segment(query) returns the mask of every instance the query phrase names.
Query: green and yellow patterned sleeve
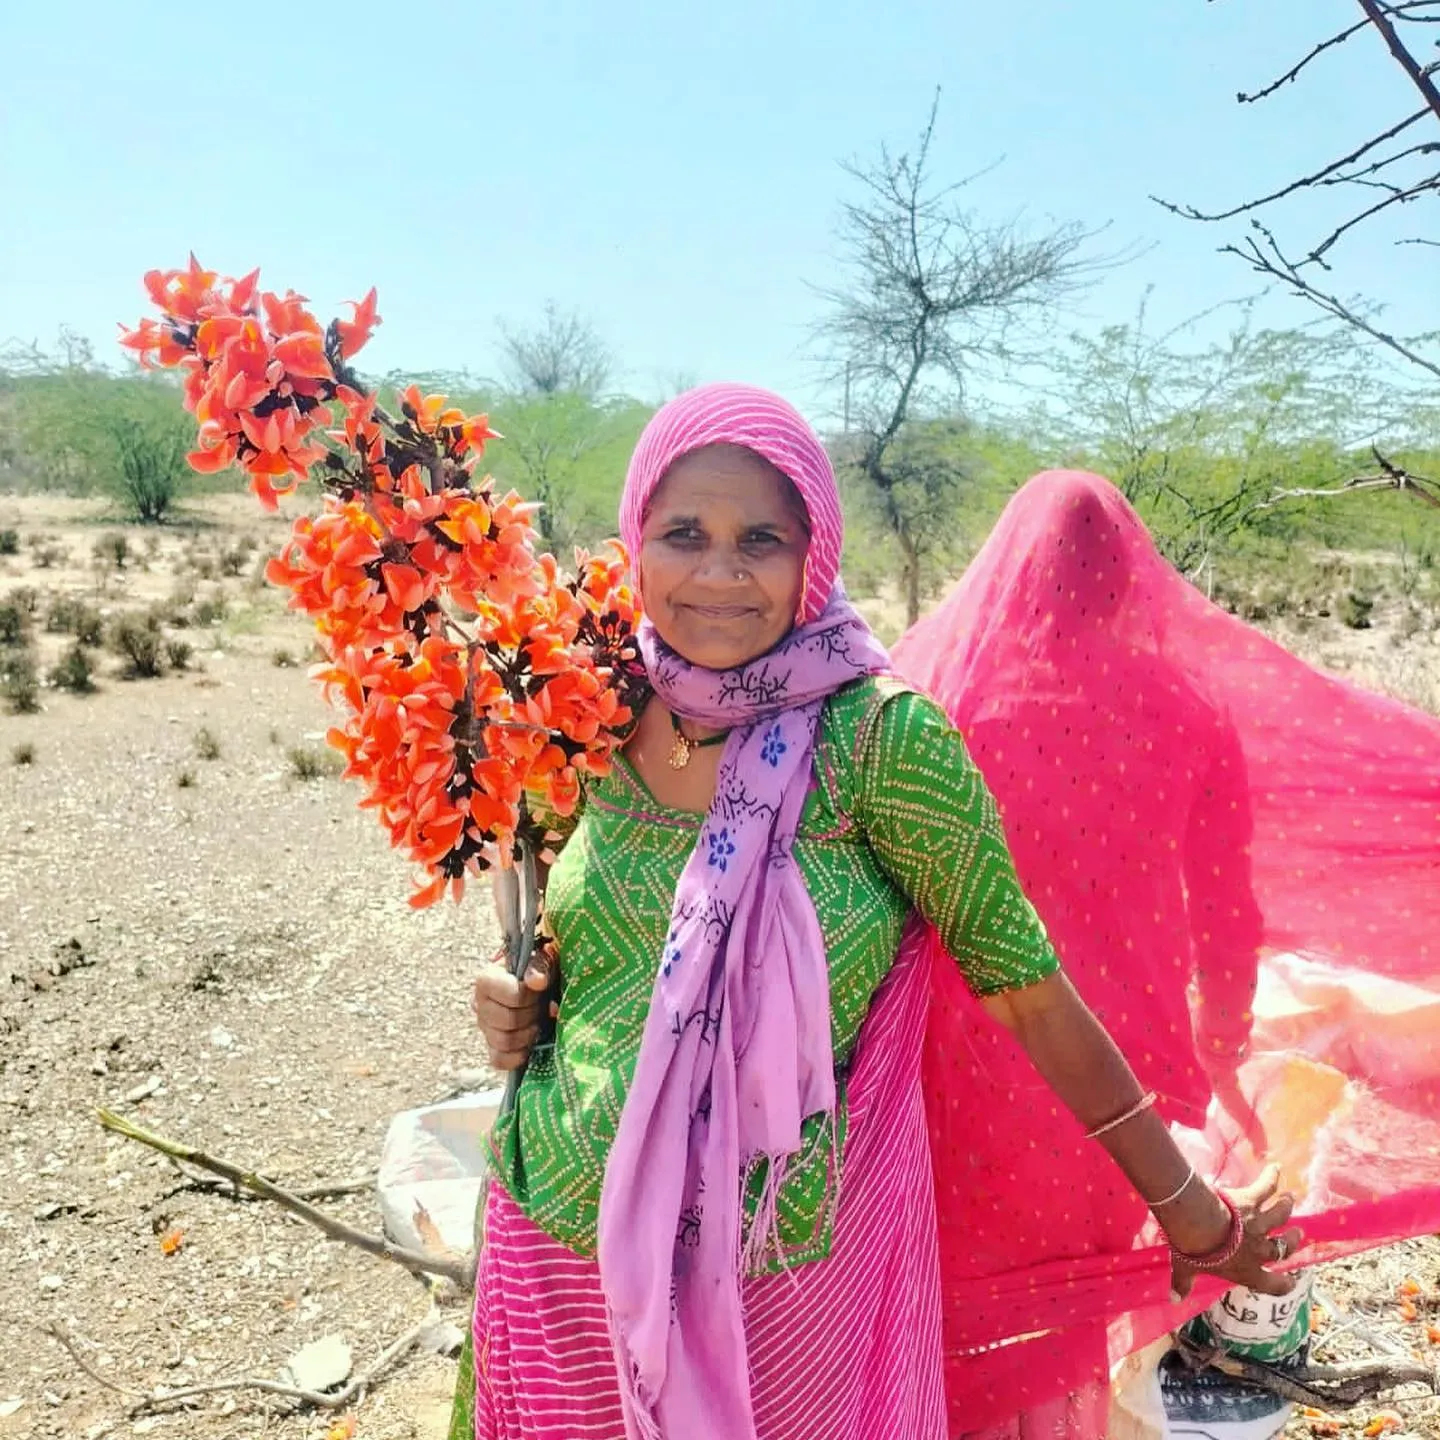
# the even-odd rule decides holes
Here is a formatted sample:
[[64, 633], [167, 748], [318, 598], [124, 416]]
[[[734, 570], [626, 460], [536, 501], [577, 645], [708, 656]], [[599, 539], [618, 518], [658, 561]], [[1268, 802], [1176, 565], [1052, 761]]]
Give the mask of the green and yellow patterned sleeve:
[[1060, 967], [1042, 921], [1020, 886], [993, 799], [961, 736], [935, 702], [912, 691], [888, 698], [867, 729], [859, 755], [855, 816], [886, 875], [936, 928], [975, 994], [987, 995], [1035, 984]]

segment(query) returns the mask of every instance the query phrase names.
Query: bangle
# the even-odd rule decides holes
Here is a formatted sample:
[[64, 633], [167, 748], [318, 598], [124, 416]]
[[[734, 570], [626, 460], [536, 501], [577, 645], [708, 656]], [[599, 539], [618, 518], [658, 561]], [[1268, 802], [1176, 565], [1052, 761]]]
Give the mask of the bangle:
[[1212, 1271], [1221, 1269], [1232, 1261], [1243, 1246], [1245, 1237], [1244, 1218], [1235, 1202], [1222, 1190], [1217, 1189], [1216, 1193], [1229, 1212], [1231, 1219], [1230, 1228], [1225, 1239], [1217, 1249], [1201, 1255], [1191, 1255], [1170, 1244], [1172, 1258], [1193, 1270]]
[[1196, 1178], [1195, 1166], [1191, 1165], [1185, 1178], [1179, 1186], [1171, 1193], [1162, 1199], [1146, 1202], [1149, 1209], [1154, 1210], [1169, 1205], [1179, 1198]]
[[1129, 1109], [1115, 1118], [1087, 1132], [1084, 1138], [1092, 1140], [1101, 1137], [1142, 1114], [1153, 1106], [1157, 1098], [1156, 1092], [1150, 1091], [1143, 1095], [1140, 1100]]

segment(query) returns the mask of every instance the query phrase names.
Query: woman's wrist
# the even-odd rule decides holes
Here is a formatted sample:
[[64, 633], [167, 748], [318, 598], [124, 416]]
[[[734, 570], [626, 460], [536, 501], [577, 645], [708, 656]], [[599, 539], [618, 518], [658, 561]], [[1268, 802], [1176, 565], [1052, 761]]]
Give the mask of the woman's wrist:
[[1198, 1256], [1210, 1255], [1222, 1248], [1230, 1237], [1234, 1222], [1234, 1212], [1211, 1186], [1197, 1178], [1171, 1203], [1155, 1210], [1156, 1217], [1172, 1247], [1183, 1255]]

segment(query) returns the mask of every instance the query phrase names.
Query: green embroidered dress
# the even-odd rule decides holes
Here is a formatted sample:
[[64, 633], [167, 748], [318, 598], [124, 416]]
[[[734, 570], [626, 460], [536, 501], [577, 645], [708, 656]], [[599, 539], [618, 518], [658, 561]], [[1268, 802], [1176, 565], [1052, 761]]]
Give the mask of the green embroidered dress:
[[[823, 714], [816, 754], [817, 784], [808, 798], [793, 852], [814, 901], [828, 956], [833, 1047], [842, 1096], [834, 1135], [816, 1120], [807, 1124], [803, 1150], [790, 1164], [777, 1200], [779, 1251], [769, 1263], [814, 1260], [828, 1253], [835, 1155], [843, 1152], [845, 1072], [872, 997], [893, 962], [911, 908], [935, 925], [974, 991], [984, 995], [1036, 983], [1059, 966], [1040, 920], [1020, 889], [991, 796], [955, 730], [935, 703], [886, 679], [855, 682], [832, 697]], [[538, 1227], [581, 1255], [594, 1255], [601, 1182], [638, 1051], [678, 879], [696, 841], [703, 816], [661, 806], [622, 757], [609, 776], [589, 786], [582, 815], [549, 877], [545, 909], [562, 958], [563, 991], [554, 1044], [533, 1051], [513, 1110], [493, 1131], [491, 1161], [495, 1175]], [[750, 1175], [751, 1207], [764, 1177]]]

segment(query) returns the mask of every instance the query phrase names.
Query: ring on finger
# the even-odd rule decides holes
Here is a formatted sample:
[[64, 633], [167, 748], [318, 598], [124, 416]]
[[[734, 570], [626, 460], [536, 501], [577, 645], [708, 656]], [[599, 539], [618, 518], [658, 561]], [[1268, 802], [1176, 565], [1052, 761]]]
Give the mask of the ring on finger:
[[1287, 1239], [1282, 1235], [1274, 1238], [1275, 1258], [1276, 1263], [1283, 1262], [1287, 1257], [1289, 1253], [1289, 1244]]

